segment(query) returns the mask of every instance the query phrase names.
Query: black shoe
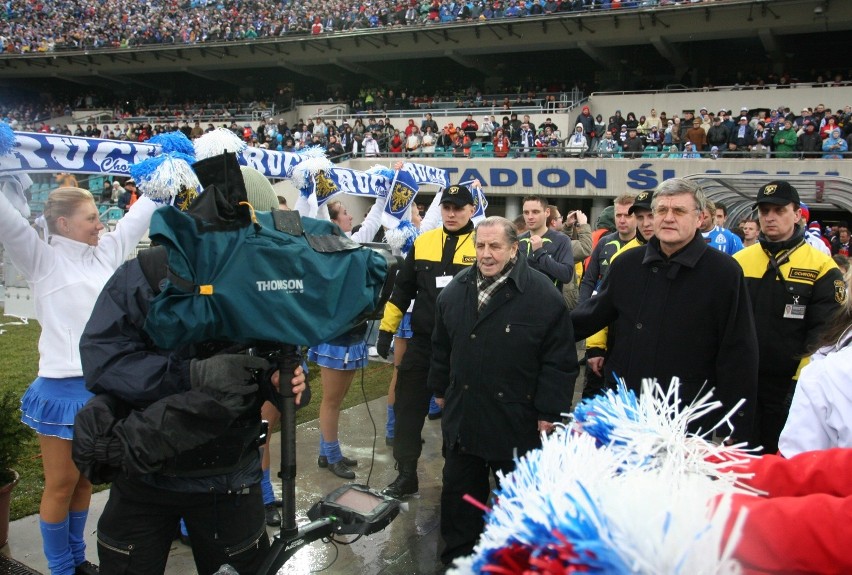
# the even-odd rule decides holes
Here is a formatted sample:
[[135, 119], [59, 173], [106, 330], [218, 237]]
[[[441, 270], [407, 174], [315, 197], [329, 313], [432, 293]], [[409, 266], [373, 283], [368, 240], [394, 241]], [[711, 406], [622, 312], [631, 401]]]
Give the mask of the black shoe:
[[428, 413], [427, 418], [428, 416], [428, 420], [437, 420], [442, 418], [442, 411], [443, 410], [432, 413], [432, 412]]
[[75, 575], [97, 575], [100, 573], [98, 565], [94, 564], [89, 561], [85, 561], [75, 567]]
[[385, 443], [387, 447], [388, 446], [392, 447], [394, 444], [394, 438], [392, 437], [387, 437], [386, 435], [385, 439]]
[[180, 533], [179, 538], [180, 542], [185, 545], [189, 547], [191, 547], [191, 542], [190, 538], [188, 534], [186, 535], [182, 533]]
[[[344, 464], [348, 467], [358, 467], [358, 460], [350, 459], [344, 456], [341, 461]], [[328, 460], [326, 456], [319, 455], [317, 462], [319, 468], [325, 468], [329, 466]]]
[[278, 508], [281, 508], [283, 505], [283, 501], [280, 499], [275, 499], [271, 504]]
[[332, 464], [327, 464], [327, 469], [337, 476], [341, 478], [348, 479], [355, 479], [356, 476], [354, 471], [352, 471], [342, 460]]
[[265, 520], [267, 525], [270, 526], [276, 527], [281, 525], [281, 517], [279, 512], [277, 508], [274, 503], [270, 503], [265, 505]]
[[399, 474], [397, 478], [386, 488], [382, 492], [383, 495], [397, 499], [403, 499], [409, 497], [418, 495], [419, 490], [419, 486], [417, 474], [417, 462], [415, 461], [406, 463], [398, 462], [397, 467]]

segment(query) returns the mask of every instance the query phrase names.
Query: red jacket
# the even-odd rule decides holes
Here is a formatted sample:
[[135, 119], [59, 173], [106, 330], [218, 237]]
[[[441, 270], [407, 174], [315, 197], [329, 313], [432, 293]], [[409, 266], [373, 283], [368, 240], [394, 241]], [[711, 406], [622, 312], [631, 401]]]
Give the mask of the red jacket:
[[[768, 494], [764, 497], [738, 495], [734, 497], [734, 510], [745, 508], [747, 513], [742, 536], [734, 554], [746, 573], [755, 574], [819, 573], [824, 574], [852, 574], [852, 453], [852, 449], [836, 448], [803, 453], [789, 459], [773, 455], [763, 456], [746, 465], [732, 467], [736, 472], [755, 473], [746, 483]], [[733, 513], [726, 530], [730, 531], [734, 520]]]

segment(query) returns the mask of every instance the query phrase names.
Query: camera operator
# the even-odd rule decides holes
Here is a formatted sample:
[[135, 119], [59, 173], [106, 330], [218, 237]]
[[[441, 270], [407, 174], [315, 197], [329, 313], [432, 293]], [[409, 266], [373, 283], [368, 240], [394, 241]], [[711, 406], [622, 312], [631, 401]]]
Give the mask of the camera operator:
[[[165, 272], [164, 248], [154, 248], [121, 266], [103, 289], [81, 339], [80, 352], [87, 387], [96, 395], [78, 415], [73, 457], [83, 473], [95, 482], [113, 481], [109, 499], [98, 524], [98, 550], [102, 572], [147, 575], [164, 572], [172, 540], [181, 517], [185, 519], [199, 575], [214, 574], [226, 562], [242, 573], [256, 573], [269, 546], [260, 482], [261, 403], [272, 396], [268, 385], [279, 387], [279, 372], [265, 359], [244, 353], [240, 346], [216, 342], [169, 350], [156, 347], [144, 329], [147, 313]], [[279, 204], [269, 182], [244, 177], [248, 200], [257, 210], [269, 210]], [[305, 388], [301, 366], [296, 368], [290, 381], [297, 405]]]

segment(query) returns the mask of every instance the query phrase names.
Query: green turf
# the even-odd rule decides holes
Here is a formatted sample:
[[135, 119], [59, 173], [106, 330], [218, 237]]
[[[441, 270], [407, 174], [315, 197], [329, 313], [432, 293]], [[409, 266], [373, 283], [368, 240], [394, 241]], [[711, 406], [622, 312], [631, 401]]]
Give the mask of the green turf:
[[[38, 352], [37, 345], [40, 329], [34, 320], [29, 325], [0, 327], [6, 333], [0, 334], [0, 392], [10, 388], [21, 396], [35, 377], [38, 365]], [[37, 513], [44, 483], [39, 448], [34, 433], [32, 439], [22, 446], [20, 459], [14, 468], [21, 476], [20, 482], [13, 492], [11, 514], [11, 520]], [[392, 373], [392, 365], [383, 363], [371, 363], [363, 372], [363, 392], [361, 384], [361, 372], [358, 372], [343, 405], [344, 409], [364, 402], [364, 395], [369, 401], [385, 395]], [[319, 367], [310, 365], [310, 380], [312, 391], [311, 404], [297, 411], [297, 424], [317, 419], [322, 392], [319, 380]], [[15, 322], [14, 318], [0, 315], [0, 323]]]

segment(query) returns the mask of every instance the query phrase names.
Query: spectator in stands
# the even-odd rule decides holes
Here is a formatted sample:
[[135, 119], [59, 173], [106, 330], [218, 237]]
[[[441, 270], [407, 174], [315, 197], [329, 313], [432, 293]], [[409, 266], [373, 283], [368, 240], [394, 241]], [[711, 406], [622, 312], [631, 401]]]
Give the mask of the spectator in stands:
[[598, 156], [603, 157], [613, 157], [620, 149], [618, 142], [614, 139], [609, 131], [605, 131], [602, 139], [600, 139], [595, 150]]
[[638, 130], [636, 127], [628, 128], [628, 135], [624, 142], [622, 149], [627, 157], [635, 157], [641, 155], [644, 149], [644, 145], [642, 140], [638, 135]]
[[840, 128], [835, 127], [827, 139], [822, 143], [823, 157], [825, 159], [842, 159], [848, 150], [848, 144], [841, 136]]
[[748, 152], [753, 138], [753, 131], [748, 124], [748, 118], [745, 116], [740, 116], [738, 125], [731, 131], [728, 143], [728, 148], [730, 152], [735, 152], [742, 155]]
[[389, 142], [389, 152], [392, 154], [402, 154], [404, 150], [405, 143], [399, 131], [400, 130], [395, 130]]
[[535, 134], [528, 123], [523, 123], [518, 133], [518, 139], [517, 144], [520, 149], [519, 151], [521, 155], [525, 157], [529, 156], [531, 150], [534, 146], [535, 138]]
[[578, 122], [573, 133], [571, 135], [565, 142], [565, 151], [568, 156], [577, 157], [583, 157], [589, 148], [588, 140], [582, 123]]
[[663, 127], [661, 120], [657, 115], [656, 109], [651, 108], [649, 116], [645, 117], [643, 124], [644, 133], [650, 133], [651, 129], [655, 126], [660, 132]]
[[686, 130], [686, 140], [694, 146], [694, 150], [700, 152], [704, 150], [707, 144], [707, 136], [705, 131], [701, 126], [701, 120], [695, 117], [692, 121], [692, 127]]
[[412, 124], [409, 126], [410, 130], [406, 129], [408, 133], [405, 142], [405, 148], [407, 156], [420, 155], [421, 140], [421, 136], [417, 127]]
[[594, 137], [592, 138], [591, 149], [597, 149], [598, 143], [605, 133], [607, 132], [606, 125], [601, 114], [597, 114], [595, 117], [594, 128]]
[[652, 126], [645, 138], [645, 150], [654, 150], [659, 151], [662, 143], [662, 138], [660, 132], [656, 126]]
[[433, 118], [432, 113], [426, 113], [421, 123], [420, 130], [423, 133], [425, 133], [427, 128], [432, 128], [432, 132], [436, 134], [438, 133], [439, 129], [437, 122]]
[[839, 128], [835, 116], [831, 115], [825, 117], [821, 123], [820, 134], [821, 138], [824, 140], [831, 136], [831, 134], [835, 129]]
[[476, 138], [476, 134], [479, 129], [479, 125], [473, 118], [472, 114], [468, 114], [465, 120], [461, 123], [460, 128], [468, 138], [473, 142]]
[[135, 181], [131, 178], [126, 180], [124, 186], [125, 191], [118, 200], [118, 207], [122, 209], [126, 214], [130, 208], [138, 199], [138, 194]]
[[682, 133], [683, 133], [681, 120], [676, 113], [672, 118], [673, 125], [671, 127], [671, 141], [672, 145], [676, 146], [679, 151], [684, 140], [682, 138]]
[[592, 139], [600, 135], [597, 131], [596, 120], [591, 115], [589, 106], [583, 106], [581, 112], [578, 116], [575, 125], [581, 125], [584, 133], [587, 138], [587, 150], [592, 144]]
[[378, 157], [381, 153], [378, 141], [372, 132], [365, 133], [363, 142], [364, 148], [364, 157]]
[[788, 158], [793, 157], [796, 149], [797, 139], [796, 132], [793, 128], [791, 120], [783, 120], [783, 127], [776, 132], [774, 136], [773, 141], [775, 148], [775, 157], [780, 158]]
[[485, 142], [491, 142], [494, 137], [494, 131], [500, 126], [486, 115], [482, 120], [481, 130], [483, 134], [482, 141]]
[[340, 144], [335, 135], [330, 135], [328, 138], [328, 143], [326, 146], [326, 153], [328, 158], [335, 163], [339, 163], [344, 157], [346, 152], [341, 144]]
[[495, 157], [502, 158], [507, 157], [511, 146], [509, 138], [505, 134], [503, 128], [497, 128], [493, 141], [493, 152]]
[[764, 157], [768, 158], [770, 156], [772, 139], [772, 133], [766, 130], [764, 122], [760, 121], [757, 123], [752, 136], [752, 143], [750, 147], [752, 157]]
[[819, 135], [816, 130], [814, 123], [810, 121], [806, 121], [803, 132], [799, 134], [797, 142], [797, 149], [802, 153], [804, 158], [811, 158], [820, 157], [823, 143]]
[[697, 159], [701, 157], [699, 153], [692, 142], [688, 141], [684, 144], [684, 150], [681, 157], [685, 159]]

